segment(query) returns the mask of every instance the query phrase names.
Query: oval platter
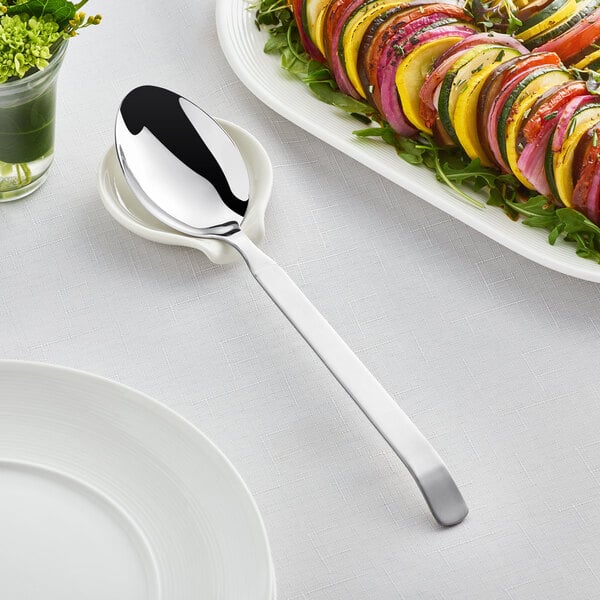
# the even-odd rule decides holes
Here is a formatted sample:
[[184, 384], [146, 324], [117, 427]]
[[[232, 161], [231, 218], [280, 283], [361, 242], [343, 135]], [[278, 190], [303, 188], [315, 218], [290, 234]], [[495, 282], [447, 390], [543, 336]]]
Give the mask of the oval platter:
[[548, 243], [546, 231], [527, 227], [506, 217], [500, 209], [493, 207], [478, 208], [465, 202], [449, 188], [437, 181], [434, 174], [426, 168], [411, 165], [399, 158], [392, 147], [377, 140], [359, 139], [351, 133], [361, 127], [358, 122], [338, 109], [320, 101], [300, 81], [289, 75], [280, 67], [279, 56], [264, 54], [263, 49], [268, 33], [257, 29], [250, 6], [245, 0], [217, 0], [216, 7], [217, 30], [221, 47], [232, 69], [248, 89], [263, 102], [282, 116], [386, 178], [509, 249], [543, 266], [570, 276], [594, 282], [600, 282], [600, 265], [576, 255], [574, 246], [560, 241], [553, 246]]

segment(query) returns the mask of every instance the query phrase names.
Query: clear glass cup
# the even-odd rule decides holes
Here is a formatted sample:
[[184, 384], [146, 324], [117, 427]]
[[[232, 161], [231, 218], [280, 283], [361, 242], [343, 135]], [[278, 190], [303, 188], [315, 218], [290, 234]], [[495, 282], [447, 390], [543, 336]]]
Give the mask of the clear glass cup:
[[0, 83], [0, 202], [16, 200], [31, 194], [43, 184], [47, 177], [49, 168], [53, 160], [57, 77], [69, 42], [64, 41], [54, 54], [47, 67], [21, 79]]

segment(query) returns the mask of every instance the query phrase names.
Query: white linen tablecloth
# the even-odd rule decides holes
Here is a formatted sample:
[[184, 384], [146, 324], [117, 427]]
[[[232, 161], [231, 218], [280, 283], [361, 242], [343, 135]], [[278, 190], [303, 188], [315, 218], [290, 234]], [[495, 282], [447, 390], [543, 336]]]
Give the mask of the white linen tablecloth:
[[[232, 73], [219, 48], [214, 19], [215, 0], [90, 2], [86, 9], [104, 13], [103, 25], [83, 31], [71, 44], [60, 77], [56, 158], [50, 179], [40, 191], [25, 201], [0, 206], [0, 357], [57, 363], [90, 371], [138, 388], [181, 413], [214, 440], [236, 465], [255, 496], [268, 528], [281, 600], [552, 600], [599, 598], [600, 591], [600, 335], [599, 286], [564, 276], [525, 260], [433, 208], [287, 122], [255, 99]], [[449, 530], [436, 526], [408, 473], [354, 404], [241, 265], [213, 266], [200, 252], [156, 245], [133, 236], [108, 217], [96, 190], [96, 170], [112, 139], [113, 122], [120, 99], [134, 86], [146, 83], [166, 86], [194, 100], [213, 115], [234, 121], [259, 137], [273, 161], [275, 181], [263, 246], [287, 271], [433, 443], [457, 479], [471, 510], [465, 523]]]

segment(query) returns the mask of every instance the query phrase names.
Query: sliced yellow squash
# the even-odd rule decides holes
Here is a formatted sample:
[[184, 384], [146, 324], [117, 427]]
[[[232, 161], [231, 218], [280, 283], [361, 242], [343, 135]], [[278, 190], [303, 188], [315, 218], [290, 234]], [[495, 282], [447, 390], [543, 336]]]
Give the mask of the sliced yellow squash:
[[589, 64], [600, 57], [600, 49], [599, 49], [589, 54], [581, 60], [571, 66], [579, 69], [583, 69]]
[[367, 97], [359, 77], [357, 64], [359, 51], [362, 40], [368, 28], [375, 19], [389, 9], [406, 3], [404, 0], [372, 0], [356, 10], [345, 25], [342, 34], [343, 61], [347, 75], [350, 81], [359, 94], [365, 99]]
[[456, 125], [461, 126], [455, 116], [455, 112], [456, 104], [458, 99], [468, 87], [470, 81], [482, 70], [489, 65], [496, 67], [505, 62], [521, 54], [518, 50], [500, 45], [490, 44], [491, 45], [483, 44], [466, 51], [456, 62], [451, 70], [455, 72], [448, 98], [448, 113], [454, 129], [456, 132]]
[[404, 113], [410, 122], [419, 130], [432, 134], [431, 129], [427, 127], [420, 114], [420, 103], [419, 92], [428, 73], [433, 63], [442, 53], [462, 39], [458, 36], [450, 36], [432, 40], [424, 43], [412, 50], [401, 62], [396, 72], [396, 84]]
[[483, 67], [466, 82], [465, 87], [458, 96], [456, 102], [454, 110], [454, 127], [460, 144], [467, 154], [472, 159], [479, 158], [482, 165], [491, 167], [493, 164], [487, 157], [487, 152], [484, 150], [480, 141], [477, 123], [477, 105], [480, 92], [489, 75], [498, 65], [496, 64], [491, 64]]
[[304, 10], [305, 26], [312, 41], [317, 47], [324, 56], [325, 54], [325, 50], [323, 40], [323, 19], [327, 8], [332, 1], [333, 0], [305, 0]]
[[573, 162], [575, 153], [574, 151], [577, 144], [585, 133], [594, 125], [600, 121], [600, 106], [596, 105], [590, 105], [575, 115], [571, 121], [567, 137], [563, 143], [559, 152], [554, 154], [553, 159], [553, 168], [556, 186], [559, 194], [560, 200], [569, 208], [572, 204], [572, 197], [574, 186], [572, 175]]
[[517, 165], [519, 154], [517, 146], [517, 139], [523, 120], [533, 105], [544, 92], [557, 85], [564, 83], [572, 78], [568, 72], [556, 69], [547, 72], [532, 80], [532, 82], [524, 88], [515, 102], [508, 117], [505, 130], [506, 148], [506, 156], [508, 165], [513, 173], [525, 187], [534, 191], [535, 188], [525, 177]]

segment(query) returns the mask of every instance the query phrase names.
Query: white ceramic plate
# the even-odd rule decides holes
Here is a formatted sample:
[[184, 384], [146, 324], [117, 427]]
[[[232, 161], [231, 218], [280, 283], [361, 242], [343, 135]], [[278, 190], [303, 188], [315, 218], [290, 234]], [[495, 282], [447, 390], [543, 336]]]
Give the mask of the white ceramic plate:
[[138, 392], [105, 379], [68, 369], [33, 363], [0, 360], [0, 596], [12, 600], [73, 600], [271, 600], [275, 597], [274, 578], [266, 534], [258, 510], [240, 476], [224, 456], [203, 434], [170, 410]]
[[[241, 259], [240, 254], [230, 246], [218, 240], [207, 240], [185, 235], [173, 230], [159, 221], [148, 212], [129, 188], [117, 159], [115, 147], [111, 146], [105, 154], [98, 172], [98, 189], [105, 208], [118, 222], [138, 235], [152, 241], [169, 245], [183, 245], [200, 250], [212, 261], [219, 264], [229, 263]], [[243, 231], [257, 244], [263, 239], [265, 231], [264, 219], [272, 188], [273, 175], [271, 162], [265, 150], [258, 140], [243, 128], [225, 120], [215, 119], [228, 134], [237, 146], [247, 166], [250, 179], [249, 202], [247, 211], [241, 225]]]
[[257, 30], [246, 0], [217, 0], [217, 28], [221, 46], [229, 63], [239, 78], [259, 99], [286, 118], [385, 177], [517, 253], [547, 267], [578, 278], [600, 282], [600, 265], [576, 256], [573, 246], [559, 242], [554, 247], [547, 244], [547, 233], [512, 222], [499, 209], [492, 207], [479, 209], [463, 202], [446, 187], [439, 183], [429, 170], [411, 165], [401, 160], [390, 146], [376, 140], [358, 139], [351, 132], [360, 128], [360, 123], [337, 109], [321, 102], [303, 85], [280, 68], [279, 57], [265, 54], [263, 48], [268, 34]]

